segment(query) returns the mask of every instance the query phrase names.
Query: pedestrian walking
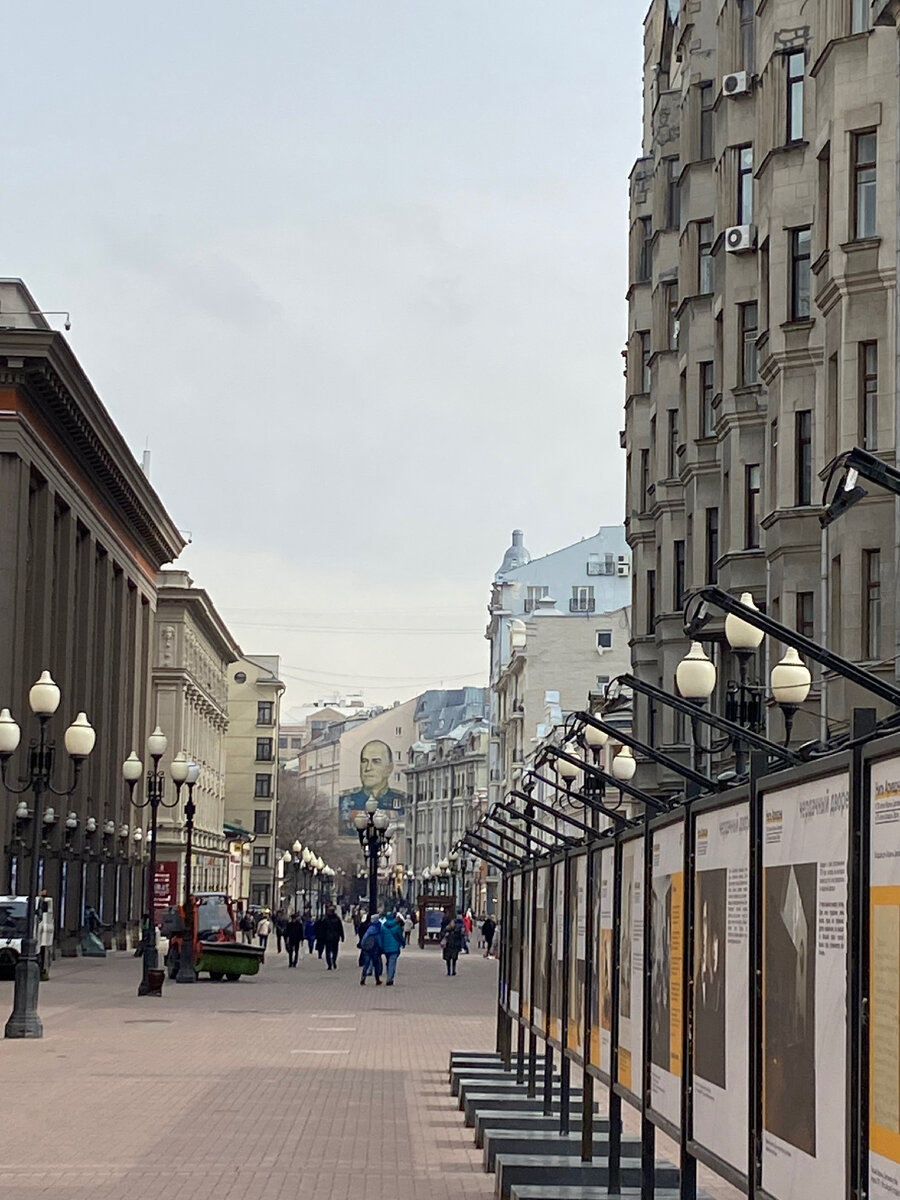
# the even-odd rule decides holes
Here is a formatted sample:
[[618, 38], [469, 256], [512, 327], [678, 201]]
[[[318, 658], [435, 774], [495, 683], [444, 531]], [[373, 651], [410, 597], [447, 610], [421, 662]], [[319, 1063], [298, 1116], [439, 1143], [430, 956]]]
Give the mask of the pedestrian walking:
[[381, 939], [385, 962], [386, 986], [393, 986], [398, 959], [405, 941], [404, 925], [397, 913], [393, 912], [381, 921]]
[[285, 942], [288, 958], [288, 967], [296, 967], [303, 936], [303, 924], [298, 914], [294, 911], [285, 925]]
[[490, 956], [496, 928], [496, 923], [491, 916], [487, 916], [484, 920], [481, 927], [481, 933], [485, 946], [484, 958]]
[[458, 957], [462, 948], [463, 934], [461, 923], [452, 917], [441, 940], [442, 948], [442, 955], [445, 962], [448, 976], [455, 976]]
[[252, 944], [254, 929], [254, 924], [251, 915], [246, 911], [241, 918], [239, 924], [242, 943], [248, 944]]
[[376, 985], [382, 984], [381, 924], [376, 920], [371, 920], [363, 933], [359, 943], [360, 954], [359, 959], [359, 964], [362, 969], [360, 984], [365, 986], [367, 975], [374, 973]]
[[410, 938], [414, 928], [414, 922], [411, 914], [407, 913], [405, 917], [403, 925], [404, 937], [404, 945], [408, 946], [410, 942]]
[[463, 952], [468, 955], [470, 951], [469, 945], [473, 929], [474, 922], [473, 922], [471, 910], [467, 910], [462, 919], [463, 929]]
[[271, 930], [271, 922], [269, 916], [264, 913], [261, 917], [256, 928], [256, 934], [261, 948], [265, 951]]
[[314, 922], [314, 928], [315, 946], [319, 959], [321, 960], [325, 948], [324, 935], [324, 915], [320, 915]]
[[281, 953], [284, 939], [287, 922], [287, 917], [283, 908], [279, 908], [274, 917], [273, 922], [277, 945], [277, 952]]
[[306, 913], [304, 920], [304, 937], [308, 945], [309, 955], [313, 953], [315, 941], [315, 924], [310, 913]]
[[328, 970], [336, 970], [339, 946], [344, 939], [344, 933], [343, 922], [332, 904], [328, 905], [324, 916], [321, 921], [321, 936]]

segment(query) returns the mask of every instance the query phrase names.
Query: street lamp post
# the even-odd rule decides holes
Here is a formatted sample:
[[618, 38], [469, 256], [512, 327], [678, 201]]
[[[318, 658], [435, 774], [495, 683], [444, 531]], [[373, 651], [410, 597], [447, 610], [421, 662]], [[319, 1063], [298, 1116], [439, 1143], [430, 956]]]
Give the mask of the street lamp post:
[[366, 801], [364, 813], [358, 813], [354, 820], [361, 846], [367, 859], [368, 871], [368, 900], [370, 917], [374, 917], [377, 910], [377, 892], [378, 886], [377, 875], [379, 854], [387, 849], [393, 832], [389, 830], [389, 817], [387, 812], [379, 808], [376, 798], [370, 797]]
[[39, 722], [38, 744], [31, 743], [28, 756], [28, 776], [21, 788], [10, 787], [6, 779], [7, 763], [19, 744], [21, 731], [7, 709], [0, 711], [0, 779], [10, 794], [22, 794], [30, 790], [33, 796], [31, 857], [26, 912], [26, 926], [21, 955], [16, 965], [13, 1009], [5, 1027], [5, 1038], [42, 1038], [43, 1028], [37, 1011], [40, 977], [39, 956], [36, 932], [37, 902], [40, 879], [40, 853], [42, 830], [42, 799], [46, 792], [62, 798], [73, 794], [77, 786], [82, 765], [93, 749], [97, 737], [84, 712], [79, 713], [64, 735], [65, 748], [73, 763], [73, 782], [68, 789], [56, 789], [51, 783], [54, 761], [54, 744], [47, 739], [47, 725], [60, 704], [60, 690], [47, 671], [43, 671], [39, 679], [29, 690], [29, 706]]
[[[189, 761], [184, 780], [188, 790], [188, 798], [185, 805], [186, 839], [185, 853], [184, 898], [185, 927], [178, 970], [174, 980], [180, 983], [192, 983], [196, 981], [193, 957], [194, 933], [194, 908], [192, 894], [192, 850], [195, 807], [193, 800], [193, 789], [199, 776], [200, 767], [195, 761]], [[170, 769], [176, 785], [176, 794], [180, 794], [180, 786], [177, 776], [181, 774], [181, 758], [186, 756], [179, 755], [177, 769], [174, 761]]]
[[150, 842], [149, 861], [146, 891], [146, 911], [143, 916], [142, 961], [142, 975], [137, 995], [158, 994], [158, 990], [151, 987], [149, 973], [158, 969], [158, 958], [155, 919], [155, 877], [157, 842], [157, 820], [159, 807], [175, 808], [179, 800], [180, 788], [187, 778], [189, 763], [182, 753], [170, 764], [170, 772], [176, 785], [176, 796], [170, 804], [164, 800], [164, 773], [159, 768], [159, 763], [167, 749], [167, 739], [158, 725], [148, 739], [147, 748], [153, 765], [146, 775], [144, 801], [134, 801], [135, 787], [143, 772], [143, 764], [133, 750], [122, 766], [123, 777], [129, 790], [129, 799], [134, 808], [150, 808], [149, 838]]

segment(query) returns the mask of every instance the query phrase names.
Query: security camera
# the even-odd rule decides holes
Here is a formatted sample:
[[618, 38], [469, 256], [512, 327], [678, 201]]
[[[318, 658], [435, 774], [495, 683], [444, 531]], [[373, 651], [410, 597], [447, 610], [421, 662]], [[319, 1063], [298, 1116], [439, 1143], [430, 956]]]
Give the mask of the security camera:
[[64, 327], [67, 332], [71, 329], [71, 321], [67, 319], [65, 322]]

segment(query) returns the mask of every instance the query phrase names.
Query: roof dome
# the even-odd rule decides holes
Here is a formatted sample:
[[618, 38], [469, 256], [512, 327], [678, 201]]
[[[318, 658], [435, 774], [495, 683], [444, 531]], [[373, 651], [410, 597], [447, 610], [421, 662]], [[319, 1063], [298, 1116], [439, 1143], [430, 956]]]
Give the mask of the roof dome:
[[531, 562], [531, 556], [528, 550], [523, 545], [523, 531], [515, 529], [512, 533], [512, 542], [505, 553], [502, 564], [497, 573], [498, 576], [504, 575], [509, 571], [527, 564]]

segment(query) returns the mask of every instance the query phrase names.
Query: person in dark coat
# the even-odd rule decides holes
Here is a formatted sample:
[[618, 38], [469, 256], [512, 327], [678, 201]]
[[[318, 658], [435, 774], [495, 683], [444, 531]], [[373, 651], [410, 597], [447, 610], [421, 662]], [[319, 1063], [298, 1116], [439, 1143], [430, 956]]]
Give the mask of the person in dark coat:
[[496, 927], [496, 923], [491, 916], [487, 916], [484, 920], [481, 927], [481, 935], [485, 945], [485, 950], [484, 957], [489, 957], [491, 950]]
[[365, 985], [367, 975], [374, 972], [376, 985], [382, 985], [382, 957], [381, 924], [378, 920], [370, 920], [358, 943], [360, 951], [359, 962], [362, 972], [360, 981], [361, 985]]
[[448, 976], [456, 975], [457, 962], [463, 943], [463, 936], [461, 923], [454, 917], [448, 925], [442, 941], [442, 955], [446, 965]]
[[315, 948], [319, 958], [322, 958], [325, 946], [324, 935], [324, 925], [325, 919], [323, 914], [315, 920], [314, 925]]
[[284, 938], [288, 956], [288, 967], [296, 967], [303, 936], [303, 925], [298, 914], [294, 911], [285, 925]]
[[321, 920], [321, 937], [324, 948], [328, 970], [337, 969], [337, 960], [340, 942], [344, 941], [344, 933], [343, 922], [332, 904], [326, 908], [325, 916]]
[[287, 921], [287, 916], [283, 909], [279, 909], [274, 916], [273, 921], [277, 944], [277, 952], [280, 953], [282, 949], [282, 944], [284, 940]]

